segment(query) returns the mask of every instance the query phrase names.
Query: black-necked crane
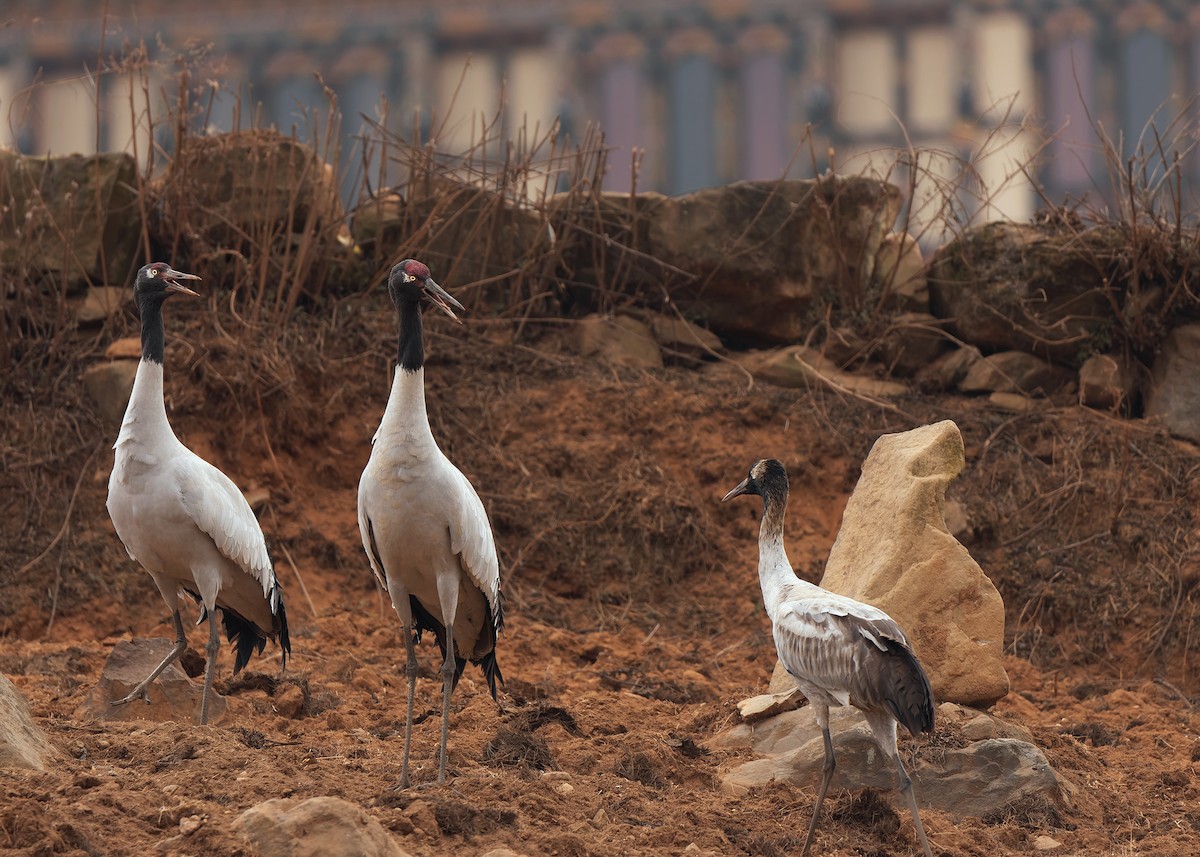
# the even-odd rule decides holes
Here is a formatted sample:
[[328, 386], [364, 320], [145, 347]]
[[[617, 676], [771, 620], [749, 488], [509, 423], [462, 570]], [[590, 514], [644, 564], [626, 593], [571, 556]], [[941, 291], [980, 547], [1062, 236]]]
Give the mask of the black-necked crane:
[[163, 397], [164, 328], [162, 306], [171, 294], [199, 295], [179, 281], [201, 279], [158, 262], [140, 268], [133, 291], [141, 320], [141, 359], [116, 443], [114, 465], [109, 481], [107, 509], [127, 553], [151, 575], [172, 615], [176, 633], [174, 647], [152, 673], [114, 706], [140, 698], [149, 703], [148, 686], [186, 649], [187, 641], [178, 606], [181, 589], [203, 605], [199, 621], [209, 620], [206, 670], [199, 723], [205, 724], [220, 643], [216, 613], [219, 609], [227, 638], [236, 647], [234, 673], [244, 667], [254, 652], [262, 653], [267, 637], [280, 643], [284, 665], [291, 648], [282, 595], [259, 524], [243, 494], [225, 474], [187, 448], [175, 435], [168, 420]]
[[821, 807], [835, 769], [835, 758], [828, 723], [829, 707], [851, 705], [863, 712], [874, 738], [885, 755], [895, 763], [924, 853], [932, 855], [918, 812], [911, 781], [898, 755], [896, 726], [899, 721], [914, 735], [933, 730], [934, 710], [930, 684], [902, 629], [882, 610], [798, 579], [787, 557], [783, 539], [783, 526], [789, 491], [786, 468], [778, 460], [759, 460], [752, 465], [747, 477], [724, 497], [724, 501], [745, 493], [762, 496], [764, 507], [759, 539], [759, 577], [765, 608], [771, 621], [778, 657], [812, 707], [824, 741], [823, 776], [802, 854], [809, 853]]
[[371, 566], [400, 619], [406, 651], [407, 702], [400, 788], [410, 784], [409, 765], [417, 665], [415, 646], [424, 630], [432, 631], [444, 658], [441, 668], [443, 687], [438, 782], [445, 782], [450, 699], [468, 660], [481, 667], [494, 700], [497, 696], [497, 681], [503, 680], [495, 658], [495, 644], [504, 620], [498, 559], [491, 527], [483, 504], [470, 482], [439, 448], [429, 427], [424, 390], [424, 353], [421, 303], [427, 300], [457, 320], [452, 307], [464, 308], [432, 279], [427, 265], [409, 258], [392, 267], [387, 287], [398, 314], [398, 363], [384, 414], [372, 441], [372, 450], [359, 484], [358, 507], [360, 534]]

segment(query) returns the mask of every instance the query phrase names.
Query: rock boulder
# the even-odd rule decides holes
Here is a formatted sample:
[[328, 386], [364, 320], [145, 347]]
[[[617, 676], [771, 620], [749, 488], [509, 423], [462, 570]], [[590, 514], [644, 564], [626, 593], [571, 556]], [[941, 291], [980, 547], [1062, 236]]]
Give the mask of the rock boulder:
[[650, 221], [645, 253], [692, 276], [672, 288], [671, 295], [687, 313], [703, 319], [716, 333], [750, 344], [784, 344], [802, 339], [811, 322], [810, 311], [821, 297], [842, 304], [868, 302], [868, 293], [876, 294], [878, 285], [873, 276], [877, 253], [898, 212], [901, 200], [897, 187], [862, 177], [838, 177], [799, 181], [745, 181], [660, 200]]
[[100, 414], [107, 423], [116, 426], [120, 425], [131, 394], [139, 362], [132, 359], [118, 359], [110, 362], [94, 364], [84, 370], [82, 381], [85, 389], [95, 403]]
[[[124, 705], [114, 706], [110, 702], [123, 698], [157, 666], [173, 646], [173, 640], [165, 638], [138, 638], [117, 643], [106, 662], [99, 681], [87, 696], [80, 712], [82, 716], [99, 720], [134, 720], [198, 722], [203, 684], [192, 681], [180, 668], [178, 660], [167, 668], [149, 687], [150, 704], [138, 698]], [[209, 724], [220, 723], [227, 711], [226, 699], [214, 690], [209, 699]]]
[[46, 760], [52, 757], [54, 752], [44, 733], [34, 720], [28, 705], [22, 694], [5, 675], [0, 675], [0, 770], [23, 769], [43, 770]]
[[998, 591], [964, 547], [946, 529], [943, 512], [946, 488], [964, 466], [963, 440], [956, 425], [948, 420], [904, 432], [879, 437], [862, 467], [862, 475], [844, 511], [841, 529], [831, 550], [821, 586], [882, 608], [903, 627], [928, 673], [936, 701], [986, 707], [1007, 694], [1009, 683], [1002, 661], [1004, 606]]
[[1170, 332], [1153, 364], [1151, 382], [1147, 392], [1145, 412], [1147, 417], [1158, 418], [1172, 434], [1196, 442], [1200, 442], [1200, 374], [1196, 371], [1200, 363], [1200, 324], [1188, 324], [1176, 328]]
[[261, 857], [407, 857], [408, 853], [401, 849], [383, 826], [360, 806], [336, 797], [316, 797], [301, 801], [297, 799], [271, 799], [244, 811], [233, 823], [233, 827], [243, 835]]

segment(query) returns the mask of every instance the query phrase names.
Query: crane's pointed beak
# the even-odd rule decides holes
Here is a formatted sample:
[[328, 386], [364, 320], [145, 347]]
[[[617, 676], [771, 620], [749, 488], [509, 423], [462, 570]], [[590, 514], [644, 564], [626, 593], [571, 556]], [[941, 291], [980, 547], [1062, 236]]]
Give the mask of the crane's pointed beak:
[[193, 296], [200, 297], [199, 293], [178, 282], [178, 280], [192, 280], [199, 281], [203, 278], [197, 275], [178, 271], [170, 269], [161, 275], [163, 280], [167, 282], [167, 290]]
[[750, 478], [748, 477], [723, 497], [722, 502], [725, 502], [734, 497], [749, 493], [751, 493], [750, 484]]
[[425, 296], [453, 319], [461, 324], [462, 323], [451, 307], [454, 307], [461, 311], [465, 311], [464, 307], [431, 278], [426, 278], [423, 282]]

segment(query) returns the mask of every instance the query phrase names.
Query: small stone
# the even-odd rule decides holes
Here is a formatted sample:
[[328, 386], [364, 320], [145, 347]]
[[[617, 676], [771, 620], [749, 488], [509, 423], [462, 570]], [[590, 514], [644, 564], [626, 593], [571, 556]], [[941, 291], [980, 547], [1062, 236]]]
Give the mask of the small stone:
[[989, 355], [973, 362], [959, 385], [959, 389], [964, 392], [999, 392], [1049, 395], [1062, 389], [1072, 381], [1070, 372], [1033, 355], [1018, 351], [1009, 351]]
[[702, 850], [695, 842], [691, 842], [689, 845], [684, 848], [684, 854], [701, 854]]
[[601, 807], [592, 818], [592, 823], [595, 827], [600, 828], [606, 827], [609, 822], [609, 817], [605, 810]]
[[288, 684], [276, 690], [273, 699], [273, 704], [277, 713], [290, 719], [295, 719], [300, 715], [305, 703], [304, 691], [297, 684]]
[[570, 772], [555, 770], [546, 770], [541, 772], [540, 777], [546, 781], [568, 781], [572, 778]]
[[564, 782], [557, 782], [552, 785], [552, 789], [558, 794], [564, 796], [572, 793], [576, 790], [571, 783], [563, 781]]
[[1021, 394], [1008, 392], [995, 392], [988, 396], [988, 401], [995, 406], [1004, 410], [1016, 413], [1026, 413], [1038, 410], [1040, 406], [1037, 401]]
[[738, 711], [744, 721], [749, 722], [763, 719], [798, 707], [804, 703], [803, 693], [794, 685], [789, 689], [781, 692], [764, 694], [745, 699], [737, 704]]
[[200, 828], [206, 820], [206, 817], [199, 815], [190, 815], [180, 819], [179, 824], [179, 830], [180, 834], [185, 836], [190, 835]]
[[100, 414], [107, 423], [119, 425], [123, 417], [132, 389], [139, 362], [132, 360], [116, 360], [108, 363], [94, 364], [85, 369], [82, 378], [84, 388], [95, 403]]
[[140, 360], [141, 354], [141, 342], [139, 337], [125, 337], [112, 341], [105, 351], [105, 357], [110, 360], [119, 359], [129, 359]]
[[1035, 837], [1033, 844], [1034, 849], [1038, 851], [1047, 851], [1062, 847], [1060, 842], [1047, 835], [1042, 834]]
[[1079, 389], [1080, 403], [1088, 407], [1116, 411], [1132, 397], [1135, 387], [1133, 375], [1125, 365], [1109, 355], [1093, 355], [1084, 362], [1079, 371]]
[[[233, 828], [242, 834], [260, 857], [384, 857], [406, 857], [407, 853], [400, 848], [387, 830], [361, 807], [343, 799], [332, 797], [316, 797], [301, 801], [297, 799], [271, 799], [244, 811], [233, 823]], [[435, 820], [431, 831], [438, 832]]]

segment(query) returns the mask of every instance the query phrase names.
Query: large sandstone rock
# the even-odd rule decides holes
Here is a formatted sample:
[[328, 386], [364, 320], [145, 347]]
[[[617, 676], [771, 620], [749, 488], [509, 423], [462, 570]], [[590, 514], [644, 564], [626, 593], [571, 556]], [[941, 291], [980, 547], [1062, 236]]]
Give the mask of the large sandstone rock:
[[1010, 685], [1001, 659], [1004, 636], [1004, 605], [997, 590], [963, 546], [946, 529], [943, 514], [946, 486], [964, 467], [964, 445], [956, 424], [948, 420], [900, 433], [880, 436], [862, 467], [862, 475], [844, 511], [841, 529], [831, 550], [821, 586], [882, 608], [903, 627], [928, 673], [936, 701], [986, 707], [1007, 694]]
[[41, 729], [34, 720], [26, 701], [21, 693], [6, 676], [0, 674], [0, 770], [23, 769], [43, 770], [46, 760], [52, 757], [54, 752]]
[[1105, 271], [1094, 263], [1097, 256], [1104, 257], [1126, 240], [1110, 230], [1098, 229], [1082, 233], [1057, 232], [1052, 226], [996, 222], [969, 231], [937, 252], [930, 264], [929, 280], [931, 313], [947, 321], [951, 331], [962, 340], [988, 351], [1022, 350], [1060, 362], [1077, 365], [1084, 344], [1111, 323], [1112, 313], [1106, 293]]
[[1188, 324], [1176, 328], [1170, 332], [1153, 364], [1151, 381], [1146, 398], [1145, 413], [1147, 417], [1158, 418], [1173, 435], [1200, 442], [1200, 371], [1200, 324]]
[[64, 283], [73, 292], [87, 285], [121, 285], [131, 280], [142, 231], [142, 215], [136, 199], [137, 166], [129, 154], [73, 155], [47, 158], [0, 150], [0, 198], [5, 204], [0, 213], [0, 268], [12, 271], [31, 271], [57, 286]]
[[[953, 728], [967, 743], [963, 746], [938, 748], [938, 752], [922, 755], [906, 764], [913, 782], [918, 804], [964, 817], [986, 817], [999, 812], [1014, 802], [1037, 795], [1054, 804], [1061, 799], [1061, 784], [1043, 753], [1033, 743], [1027, 730], [977, 711], [942, 704], [937, 717], [956, 722]], [[708, 743], [715, 748], [749, 748], [765, 756], [733, 767], [722, 778], [722, 789], [729, 794], [744, 794], [747, 790], [781, 780], [812, 788], [819, 782], [824, 756], [823, 739], [810, 706], [751, 724], [740, 724], [716, 736]], [[850, 707], [830, 710], [830, 729], [837, 763], [832, 788], [895, 790], [898, 781], [894, 765], [881, 754], [862, 715]], [[898, 794], [890, 790], [889, 797], [897, 800]]]
[[301, 801], [297, 799], [271, 799], [244, 811], [233, 823], [233, 827], [245, 837], [260, 857], [407, 857], [408, 853], [401, 849], [383, 826], [359, 806], [337, 797], [316, 797]]
[[[165, 638], [137, 638], [117, 643], [106, 662], [99, 681], [87, 695], [80, 712], [82, 716], [99, 720], [134, 720], [198, 722], [202, 692], [202, 683], [192, 681], [180, 668], [178, 660], [169, 666], [149, 687], [149, 704], [139, 698], [123, 705], [111, 705], [112, 701], [123, 698], [157, 666], [173, 646], [173, 640]], [[209, 701], [209, 725], [219, 723], [227, 714], [227, 701], [213, 689]]]
[[688, 314], [703, 318], [716, 333], [753, 344], [794, 342], [802, 338], [810, 326], [812, 309], [820, 299], [852, 308], [868, 304], [879, 289], [873, 276], [877, 252], [898, 212], [901, 200], [897, 187], [863, 177], [836, 177], [801, 181], [746, 181], [661, 200], [650, 219], [645, 253], [693, 276], [672, 288], [672, 296]]

